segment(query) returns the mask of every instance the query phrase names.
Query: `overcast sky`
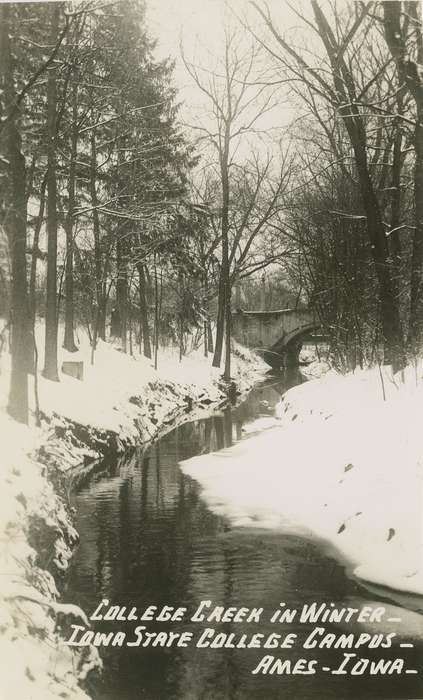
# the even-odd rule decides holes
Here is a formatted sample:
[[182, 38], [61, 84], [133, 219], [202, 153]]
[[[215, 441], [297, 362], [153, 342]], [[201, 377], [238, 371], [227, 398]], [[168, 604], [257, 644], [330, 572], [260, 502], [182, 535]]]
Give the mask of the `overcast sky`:
[[147, 20], [151, 36], [158, 40], [156, 55], [159, 59], [168, 56], [176, 60], [174, 79], [177, 87], [182, 91], [181, 96], [186, 100], [191, 101], [196, 93], [192, 88], [192, 82], [187, 74], [180, 55], [180, 42], [182, 41], [187, 59], [207, 63], [209, 59], [208, 52], [217, 55], [222, 41], [224, 24], [234, 19], [234, 13], [243, 14], [249, 9], [249, 0], [231, 0], [232, 13], [228, 8], [226, 0], [147, 0]]
[[[230, 13], [226, 8], [226, 0], [147, 0], [147, 15], [151, 33], [159, 40], [158, 51], [161, 56], [166, 55], [179, 56], [179, 41], [182, 36], [187, 54], [190, 54], [200, 46], [206, 46], [211, 49], [218, 46], [219, 40], [224, 22]], [[234, 11], [245, 11], [249, 4], [249, 0], [231, 0]]]
[[[195, 121], [204, 123], [204, 98], [187, 73], [180, 55], [180, 42], [182, 41], [186, 58], [200, 65], [211, 67], [215, 56], [222, 56], [223, 30], [225, 24], [239, 25], [237, 17], [250, 20], [252, 26], [257, 29], [260, 24], [259, 18], [249, 0], [166, 0], [147, 0], [147, 21], [150, 35], [158, 40], [156, 58], [171, 57], [175, 59], [174, 85], [180, 90], [180, 100], [184, 103], [180, 115], [183, 121], [191, 123]], [[285, 3], [280, 0], [268, 0], [272, 15], [277, 21], [286, 30], [298, 23]], [[285, 124], [291, 119], [292, 114], [282, 102], [271, 114], [266, 115], [264, 123], [266, 129]], [[245, 36], [246, 46], [252, 43], [252, 38], [246, 29], [241, 29], [241, 37]]]

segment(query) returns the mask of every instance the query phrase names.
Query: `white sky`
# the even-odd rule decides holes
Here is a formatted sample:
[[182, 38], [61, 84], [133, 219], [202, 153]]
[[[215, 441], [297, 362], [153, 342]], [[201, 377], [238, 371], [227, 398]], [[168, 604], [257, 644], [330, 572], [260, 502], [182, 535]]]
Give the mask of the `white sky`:
[[[147, 0], [147, 19], [151, 35], [158, 39], [157, 53], [160, 57], [168, 55], [178, 58], [180, 37], [182, 37], [187, 56], [198, 50], [198, 46], [206, 47], [212, 50], [218, 47], [224, 21], [228, 19], [230, 13], [226, 8], [226, 0]], [[249, 4], [249, 0], [232, 0], [231, 5], [234, 11], [241, 13], [245, 11]]]
[[242, 14], [249, 8], [249, 0], [231, 0], [232, 13], [227, 8], [227, 0], [147, 0], [147, 24], [150, 35], [158, 41], [156, 52], [157, 58], [172, 57], [176, 62], [174, 76], [174, 83], [181, 91], [181, 98], [188, 103], [200, 96], [192, 86], [192, 80], [188, 75], [182, 61], [180, 53], [180, 44], [182, 40], [186, 59], [191, 60], [201, 58], [201, 63], [208, 63], [207, 51], [214, 55], [219, 54], [223, 33], [223, 25], [230, 20], [233, 13]]
[[[176, 62], [173, 82], [179, 90], [179, 101], [183, 103], [180, 115], [183, 122], [209, 124], [205, 113], [206, 100], [187, 73], [180, 54], [180, 42], [182, 41], [187, 60], [203, 66], [213, 67], [215, 57], [222, 56], [222, 50], [225, 24], [239, 26], [238, 17], [248, 20], [256, 30], [260, 24], [260, 19], [249, 0], [147, 0], [147, 25], [150, 36], [158, 41], [155, 54], [157, 58], [172, 57]], [[267, 0], [272, 15], [283, 28], [295, 26], [298, 22], [283, 0]], [[265, 116], [260, 127], [270, 130], [288, 123], [292, 117], [292, 112], [282, 102], [273, 111]], [[241, 28], [241, 36], [245, 35], [246, 46], [254, 42], [247, 30]]]

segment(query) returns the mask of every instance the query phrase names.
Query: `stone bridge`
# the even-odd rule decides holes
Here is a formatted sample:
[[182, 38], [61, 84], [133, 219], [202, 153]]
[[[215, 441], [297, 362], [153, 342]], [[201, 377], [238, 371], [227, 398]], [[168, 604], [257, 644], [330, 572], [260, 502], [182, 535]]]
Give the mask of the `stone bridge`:
[[320, 327], [320, 323], [316, 315], [312, 310], [305, 308], [285, 309], [273, 311], [248, 311], [238, 310], [232, 314], [232, 332], [235, 339], [244, 345], [260, 353], [268, 364], [274, 368], [298, 366], [299, 355], [304, 337], [312, 331]]

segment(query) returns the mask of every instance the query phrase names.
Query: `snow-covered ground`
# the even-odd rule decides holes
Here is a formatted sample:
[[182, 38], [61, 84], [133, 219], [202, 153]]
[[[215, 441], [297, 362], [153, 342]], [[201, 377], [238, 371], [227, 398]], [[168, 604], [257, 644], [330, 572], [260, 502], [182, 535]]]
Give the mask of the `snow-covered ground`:
[[56, 494], [45, 468], [34, 456], [47, 433], [18, 424], [1, 411], [0, 415], [1, 453], [1, 472], [0, 623], [0, 653], [2, 660], [2, 671], [0, 675], [0, 698], [16, 697], [37, 700], [51, 700], [61, 697], [77, 700], [87, 700], [88, 696], [79, 688], [78, 679], [82, 680], [91, 667], [98, 665], [98, 657], [90, 649], [89, 654], [79, 657], [62, 643], [56, 628], [57, 615], [61, 611], [80, 616], [83, 612], [60, 604], [54, 574], [58, 575], [67, 568], [72, 546], [77, 538], [63, 503]]
[[[423, 369], [408, 368], [403, 379], [391, 376], [388, 370], [367, 370], [343, 377], [333, 373], [288, 390], [279, 407], [277, 424], [270, 416], [246, 429], [247, 438], [231, 448], [185, 462], [182, 467], [204, 485], [203, 494], [213, 511], [227, 515], [235, 524], [288, 529], [330, 542], [349, 561], [358, 577], [410, 592], [423, 594], [422, 469], [423, 451], [420, 436], [420, 417], [423, 406]], [[70, 617], [84, 614], [72, 606], [61, 606], [56, 584], [67, 567], [76, 534], [69, 519], [68, 510], [53, 487], [51, 477], [111, 449], [122, 450], [128, 445], [153, 438], [161, 428], [172, 425], [172, 416], [191, 417], [191, 405], [204, 406], [221, 402], [224, 395], [219, 373], [199, 349], [178, 362], [177, 350], [163, 350], [160, 355], [158, 372], [147, 359], [125, 355], [110, 344], [100, 343], [92, 367], [88, 339], [81, 333], [79, 353], [70, 355], [62, 351], [59, 366], [63, 360], [84, 361], [84, 378], [82, 382], [62, 374], [58, 384], [39, 377], [40, 406], [43, 413], [42, 428], [19, 426], [4, 413], [9, 375], [8, 358], [3, 354], [0, 370], [0, 429], [2, 437], [2, 543], [0, 558], [2, 611], [0, 621], [0, 651], [3, 664], [0, 685], [0, 697], [22, 696], [37, 700], [63, 697], [78, 700], [88, 698], [78, 683], [99, 660], [88, 647], [80, 658], [61, 642], [57, 621], [68, 624]], [[247, 390], [266, 369], [257, 357], [237, 346], [234, 356], [233, 375], [239, 391]], [[315, 364], [307, 369], [312, 375], [327, 367]]]
[[[77, 535], [69, 519], [69, 510], [54, 488], [52, 482], [60, 472], [101, 455], [109, 449], [122, 450], [128, 445], [151, 440], [174, 416], [187, 417], [194, 405], [207, 406], [223, 400], [225, 393], [220, 380], [221, 370], [211, 367], [211, 357], [205, 359], [201, 350], [192, 352], [179, 362], [177, 348], [160, 352], [158, 372], [151, 361], [139, 356], [129, 357], [110, 344], [99, 342], [93, 367], [90, 361], [90, 345], [84, 333], [80, 333], [80, 351], [71, 355], [61, 350], [59, 370], [63, 361], [84, 361], [84, 380], [80, 381], [61, 373], [58, 384], [38, 377], [40, 407], [43, 416], [41, 428], [36, 428], [32, 414], [30, 427], [18, 424], [6, 415], [6, 407], [9, 379], [9, 356], [2, 354], [0, 370], [1, 497], [0, 600], [0, 654], [2, 661], [0, 680], [0, 698], [19, 697], [35, 700], [52, 700], [59, 697], [81, 700], [88, 697], [78, 684], [99, 661], [97, 654], [87, 646], [79, 656], [61, 641], [57, 622], [67, 625], [70, 618], [85, 615], [74, 606], [61, 605], [56, 584], [67, 567]], [[233, 358], [233, 377], [240, 392], [247, 391], [266, 370], [259, 358], [237, 346]], [[42, 348], [42, 328], [38, 327], [38, 347]], [[34, 392], [30, 386], [30, 401], [34, 407]], [[44, 364], [40, 356], [39, 368]]]
[[423, 444], [421, 429], [421, 417], [423, 410], [423, 368], [409, 367], [402, 377], [392, 375], [388, 368], [360, 371], [344, 376], [331, 372], [323, 377], [289, 389], [279, 407], [280, 424], [218, 453], [194, 458], [182, 464], [182, 469], [202, 483], [204, 497], [214, 512], [228, 516], [236, 526], [281, 528], [320, 538], [334, 546], [348, 560], [356, 576], [371, 582], [423, 595]]
[[[191, 405], [208, 405], [222, 400], [226, 393], [221, 381], [222, 370], [211, 366], [212, 357], [205, 358], [202, 349], [194, 350], [179, 361], [177, 348], [160, 348], [157, 372], [152, 361], [135, 352], [133, 357], [120, 351], [118, 346], [99, 340], [93, 366], [91, 362], [91, 347], [86, 333], [79, 330], [79, 352], [69, 353], [60, 348], [59, 371], [64, 361], [83, 362], [83, 382], [60, 372], [60, 382], [47, 381], [38, 373], [38, 387], [40, 410], [47, 419], [42, 437], [43, 461], [63, 470], [100, 456], [111, 447], [120, 451], [133, 444], [151, 440], [175, 412], [188, 412]], [[232, 376], [241, 394], [250, 388], [268, 368], [257, 356], [234, 343]], [[4, 413], [6, 407], [9, 377], [8, 356], [4, 354], [0, 371], [0, 412]], [[43, 348], [43, 328], [41, 324], [37, 327], [37, 346]], [[34, 410], [33, 381], [30, 377], [30, 403]], [[40, 351], [39, 370], [43, 367], [43, 357]], [[84, 428], [75, 430], [75, 424]]]

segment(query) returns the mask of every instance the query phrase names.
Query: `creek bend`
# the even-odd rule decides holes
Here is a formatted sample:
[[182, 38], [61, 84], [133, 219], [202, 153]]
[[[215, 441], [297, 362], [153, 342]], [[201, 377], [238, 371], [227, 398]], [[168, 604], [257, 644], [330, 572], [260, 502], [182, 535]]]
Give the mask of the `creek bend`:
[[[338, 639], [357, 629], [329, 621], [294, 620], [289, 624], [270, 623], [270, 614], [263, 614], [259, 623], [249, 620], [190, 620], [195, 611], [211, 612], [214, 608], [277, 611], [283, 602], [290, 609], [306, 610], [316, 601], [326, 609], [382, 609], [376, 598], [369, 599], [363, 589], [346, 575], [345, 569], [317, 542], [289, 533], [251, 527], [233, 527], [229, 521], [211, 512], [201, 497], [201, 486], [179, 469], [179, 461], [227, 447], [243, 438], [243, 426], [254, 419], [270, 415], [284, 390], [301, 380], [296, 375], [284, 381], [273, 377], [255, 388], [241, 405], [180, 425], [147, 448], [140, 447], [124, 457], [106, 464], [79, 484], [73, 495], [80, 543], [72, 561], [65, 594], [66, 599], [81, 606], [90, 616], [97, 610], [97, 619], [91, 619], [92, 631], [112, 639], [120, 629], [124, 636], [119, 643], [98, 644], [105, 667], [101, 676], [90, 683], [89, 691], [95, 700], [249, 700], [253, 698], [299, 700], [355, 699], [362, 700], [418, 698], [422, 691], [419, 677], [393, 673], [353, 675], [314, 673], [313, 658], [318, 668], [342, 668], [346, 651], [353, 648], [350, 659], [364, 657], [375, 664], [382, 658], [393, 666], [401, 650], [390, 645], [351, 647], [319, 642], [326, 637]], [[324, 631], [318, 634], [318, 642], [309, 649], [290, 644], [289, 635], [307, 639], [318, 624]], [[407, 667], [421, 667], [422, 650], [417, 643], [407, 651]], [[204, 648], [177, 641], [204, 634]], [[122, 620], [104, 619], [107, 607], [118, 606]], [[180, 622], [170, 616], [183, 608], [191, 613]], [[181, 634], [167, 646], [171, 632]], [[156, 619], [167, 608], [168, 619]], [[268, 638], [274, 646], [263, 647]], [[140, 622], [142, 612], [148, 618]]]

